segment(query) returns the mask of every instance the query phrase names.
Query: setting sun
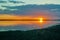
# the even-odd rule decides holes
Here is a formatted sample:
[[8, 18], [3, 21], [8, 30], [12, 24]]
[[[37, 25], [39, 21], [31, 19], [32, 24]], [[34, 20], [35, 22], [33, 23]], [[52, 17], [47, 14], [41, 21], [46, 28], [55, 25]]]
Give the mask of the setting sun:
[[40, 23], [44, 22], [43, 21], [43, 18], [40, 18]]

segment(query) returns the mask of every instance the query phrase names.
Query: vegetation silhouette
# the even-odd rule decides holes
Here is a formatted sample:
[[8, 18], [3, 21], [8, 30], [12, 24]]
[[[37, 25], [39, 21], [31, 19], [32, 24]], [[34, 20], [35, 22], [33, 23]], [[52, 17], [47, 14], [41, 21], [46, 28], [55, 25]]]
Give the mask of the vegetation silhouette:
[[48, 28], [42, 29], [37, 29], [25, 31], [18, 31], [20, 30], [12, 31], [1, 31], [0, 34], [0, 40], [60, 40], [60, 25], [55, 25]]

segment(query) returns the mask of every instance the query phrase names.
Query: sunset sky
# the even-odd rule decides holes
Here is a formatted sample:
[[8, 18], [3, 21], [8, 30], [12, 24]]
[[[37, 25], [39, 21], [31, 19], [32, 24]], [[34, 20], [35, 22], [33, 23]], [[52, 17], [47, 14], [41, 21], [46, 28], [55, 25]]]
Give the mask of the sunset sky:
[[[0, 0], [0, 9], [4, 9], [3, 10], [8, 8], [2, 6], [11, 6], [9, 7], [14, 6], [18, 6], [30, 4], [38, 4], [36, 5], [45, 4], [60, 4], [60, 0]], [[13, 8], [12, 10], [14, 10]], [[15, 10], [16, 10], [16, 9], [15, 8]]]
[[[24, 18], [28, 19], [31, 18], [29, 19], [33, 18], [31, 19], [38, 18], [36, 19], [40, 20], [40, 18], [47, 19], [60, 19], [60, 0], [0, 0], [0, 19], [22, 19], [20, 18], [26, 19]], [[18, 22], [14, 21], [16, 22], [9, 21], [11, 22], [5, 21], [0, 21], [0, 30], [8, 30], [13, 29], [11, 30], [17, 29], [22, 30], [26, 30], [30, 29], [28, 30], [32, 29], [43, 28], [48, 28], [46, 27], [59, 23], [57, 22], [47, 22], [39, 23], [41, 22], [43, 21], [39, 21], [33, 22], [35, 21], [31, 22], [32, 21], [28, 22], [24, 21], [26, 22], [20, 22], [22, 21]], [[43, 26], [43, 27], [42, 28], [42, 26]]]

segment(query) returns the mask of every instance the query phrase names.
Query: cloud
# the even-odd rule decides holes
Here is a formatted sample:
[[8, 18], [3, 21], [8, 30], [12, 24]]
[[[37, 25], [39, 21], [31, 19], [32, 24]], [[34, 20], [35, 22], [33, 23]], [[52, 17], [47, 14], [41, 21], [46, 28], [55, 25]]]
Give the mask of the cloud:
[[[24, 5], [25, 2], [16, 0], [0, 0], [0, 10], [4, 10], [8, 9], [7, 6], [11, 7], [15, 6], [19, 6]], [[12, 10], [14, 10], [13, 8]], [[15, 10], [16, 10], [16, 9], [15, 8]]]
[[[3, 11], [0, 10], [0, 13], [6, 13], [9, 14], [9, 13], [12, 14], [13, 13], [13, 14], [18, 14], [19, 15], [20, 14], [20, 15], [34, 15], [35, 14], [36, 15], [35, 13], [37, 12], [43, 12], [44, 11], [44, 12], [53, 12], [52, 14], [55, 14], [56, 13], [57, 14], [56, 12], [59, 12], [59, 15], [60, 15], [60, 10], [59, 9], [60, 9], [60, 5], [52, 5], [50, 4], [50, 5], [19, 5], [19, 6], [16, 6], [16, 5], [13, 6], [13, 5], [10, 5], [10, 6], [5, 6], [4, 4], [1, 8], [5, 10]], [[39, 13], [38, 14], [39, 15]], [[55, 12], [55, 13], [54, 12]]]
[[21, 1], [9, 0], [0, 0], [0, 3], [9, 3], [7, 2], [12, 3], [26, 3], [22, 1]]
[[4, 10], [8, 8], [0, 6], [0, 10]]
[[6, 1], [0, 1], [0, 3], [6, 3]]
[[10, 1], [8, 2], [15, 3], [24, 3], [26, 2], [20, 1]]

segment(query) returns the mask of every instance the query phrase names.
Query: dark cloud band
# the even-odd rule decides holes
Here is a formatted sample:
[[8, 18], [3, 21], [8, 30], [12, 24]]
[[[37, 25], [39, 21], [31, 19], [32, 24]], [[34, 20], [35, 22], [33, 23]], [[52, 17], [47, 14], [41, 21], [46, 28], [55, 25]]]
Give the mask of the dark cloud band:
[[24, 3], [26, 2], [20, 1], [10, 1], [8, 2], [17, 3]]
[[6, 3], [6, 1], [0, 1], [0, 3]]
[[[8, 1], [11, 3], [24, 3], [26, 2], [20, 1]], [[0, 1], [0, 3], [7, 3], [7, 1]]]

